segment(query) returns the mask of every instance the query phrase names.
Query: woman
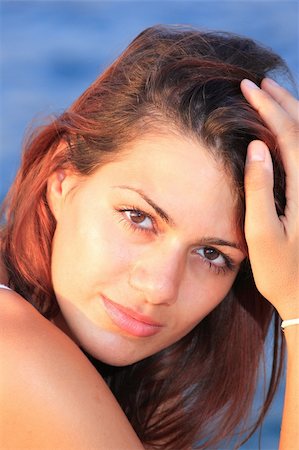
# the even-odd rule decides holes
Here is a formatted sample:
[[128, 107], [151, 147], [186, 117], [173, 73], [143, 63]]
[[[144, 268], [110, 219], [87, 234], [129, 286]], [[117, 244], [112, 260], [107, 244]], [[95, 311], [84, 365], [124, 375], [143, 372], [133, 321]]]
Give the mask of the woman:
[[[273, 397], [281, 374], [285, 338], [288, 348], [287, 388], [280, 448], [290, 450], [296, 447], [298, 357], [298, 326], [288, 320], [298, 318], [298, 203], [297, 102], [287, 91], [265, 76], [286, 67], [280, 58], [250, 40], [222, 33], [207, 33], [183, 28], [157, 26], [145, 30], [66, 112], [35, 133], [27, 143], [21, 167], [5, 203], [6, 217], [2, 232], [2, 325], [3, 331], [3, 448], [35, 448], [172, 449], [237, 447], [248, 432], [248, 418], [257, 380], [257, 374], [269, 326], [274, 325], [273, 368], [268, 392], [253, 430], [261, 423]], [[280, 321], [284, 319], [285, 335], [281, 336]]]

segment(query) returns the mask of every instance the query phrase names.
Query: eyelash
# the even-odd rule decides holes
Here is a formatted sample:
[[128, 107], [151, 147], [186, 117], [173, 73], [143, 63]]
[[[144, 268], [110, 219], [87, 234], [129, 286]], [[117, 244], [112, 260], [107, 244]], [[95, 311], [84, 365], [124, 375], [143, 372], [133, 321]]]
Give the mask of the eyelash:
[[[223, 266], [219, 266], [213, 263], [207, 259], [203, 257], [201, 257], [202, 260], [204, 264], [207, 264], [209, 269], [213, 271], [218, 275], [225, 275], [228, 271], [234, 272], [235, 270], [235, 266], [230, 258], [226, 255], [218, 250], [217, 250], [222, 257], [223, 257], [225, 261], [225, 265]], [[210, 248], [214, 248], [212, 247], [207, 247]]]
[[[135, 232], [139, 232], [148, 234], [152, 233], [156, 234], [158, 230], [155, 218], [150, 214], [144, 211], [137, 207], [131, 206], [133, 207], [124, 207], [120, 209], [116, 209], [116, 212], [121, 214], [120, 222], [121, 222], [131, 230]], [[224, 258], [225, 264], [224, 266], [219, 266], [213, 263], [209, 260], [200, 255], [199, 255], [203, 263], [207, 265], [209, 269], [218, 275], [224, 275], [230, 271], [232, 272], [236, 270], [236, 266], [230, 257], [224, 253], [213, 247], [208, 247], [208, 246], [204, 248], [209, 248], [215, 250]], [[151, 220], [153, 227], [152, 229], [143, 228], [135, 224], [126, 217], [123, 213], [131, 213], [142, 214]]]

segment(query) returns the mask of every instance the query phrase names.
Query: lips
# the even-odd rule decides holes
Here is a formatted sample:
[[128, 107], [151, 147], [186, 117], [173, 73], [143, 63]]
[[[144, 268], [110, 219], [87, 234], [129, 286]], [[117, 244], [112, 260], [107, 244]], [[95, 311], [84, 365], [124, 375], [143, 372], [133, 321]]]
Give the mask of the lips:
[[149, 317], [136, 312], [128, 308], [122, 306], [118, 304], [103, 296], [103, 302], [106, 312], [112, 321], [121, 329], [134, 336], [141, 337], [148, 337], [156, 334], [162, 329], [162, 325], [154, 321]]

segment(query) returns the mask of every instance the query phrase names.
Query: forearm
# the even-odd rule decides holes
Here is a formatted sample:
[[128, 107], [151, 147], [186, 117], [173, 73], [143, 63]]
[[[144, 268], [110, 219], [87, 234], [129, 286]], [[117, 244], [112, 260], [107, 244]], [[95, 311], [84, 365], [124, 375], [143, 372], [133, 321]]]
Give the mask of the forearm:
[[290, 326], [285, 329], [285, 335], [287, 346], [287, 363], [286, 386], [283, 415], [279, 450], [299, 450], [299, 325]]

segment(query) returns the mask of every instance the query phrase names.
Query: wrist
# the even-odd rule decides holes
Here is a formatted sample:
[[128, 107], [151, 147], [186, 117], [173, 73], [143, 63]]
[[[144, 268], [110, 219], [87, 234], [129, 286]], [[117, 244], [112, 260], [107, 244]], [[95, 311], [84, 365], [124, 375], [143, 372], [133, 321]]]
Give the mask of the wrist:
[[294, 304], [288, 308], [284, 308], [283, 310], [276, 308], [277, 311], [280, 317], [282, 322], [285, 321], [287, 321], [295, 319], [299, 319], [299, 306], [298, 306]]
[[286, 298], [285, 297], [283, 303], [280, 298], [280, 302], [277, 301], [275, 304], [270, 301], [276, 308], [277, 311], [282, 321], [287, 320], [289, 320], [299, 318], [299, 292], [297, 291], [292, 295], [288, 295]]
[[284, 336], [286, 341], [288, 353], [290, 356], [290, 353], [296, 355], [296, 359], [298, 357], [299, 343], [299, 325], [294, 325], [292, 326], [286, 327], [283, 331]]

